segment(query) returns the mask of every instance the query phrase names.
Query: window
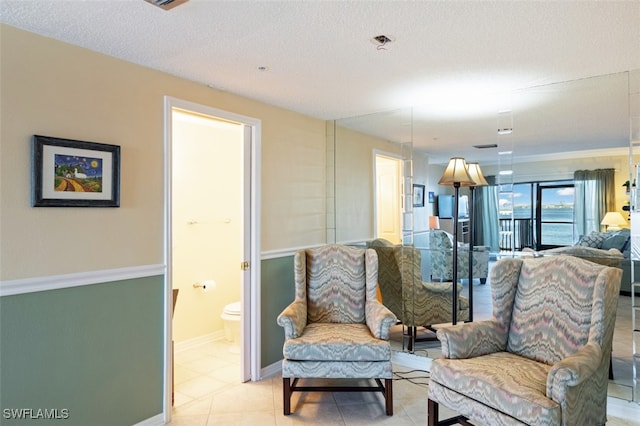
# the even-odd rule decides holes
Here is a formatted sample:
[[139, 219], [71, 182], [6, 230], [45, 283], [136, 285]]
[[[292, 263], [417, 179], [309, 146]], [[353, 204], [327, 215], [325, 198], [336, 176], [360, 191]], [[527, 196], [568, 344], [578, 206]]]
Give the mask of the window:
[[501, 188], [499, 194], [500, 250], [521, 250], [527, 247], [533, 248], [537, 250], [573, 244], [574, 238], [574, 186], [573, 181], [556, 181], [552, 182], [533, 182], [512, 184], [507, 188]]
[[536, 234], [540, 236], [538, 240], [537, 248], [541, 249], [559, 246], [572, 245], [574, 241], [574, 188], [573, 183], [559, 183], [555, 184], [541, 183], [537, 187], [537, 197], [538, 201], [536, 211]]

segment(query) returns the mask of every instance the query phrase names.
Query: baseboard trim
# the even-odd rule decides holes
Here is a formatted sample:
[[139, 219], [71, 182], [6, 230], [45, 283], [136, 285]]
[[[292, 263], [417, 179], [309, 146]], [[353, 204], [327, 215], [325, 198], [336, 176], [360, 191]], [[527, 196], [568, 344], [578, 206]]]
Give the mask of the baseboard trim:
[[146, 265], [113, 269], [84, 272], [11, 280], [4, 280], [0, 281], [0, 297], [75, 287], [132, 279], [161, 275], [165, 274], [165, 266], [161, 264], [155, 265]]
[[432, 360], [432, 359], [428, 357], [417, 356], [409, 353], [403, 352], [393, 351], [391, 359], [392, 363], [405, 367], [429, 372]]
[[262, 369], [261, 368], [260, 376], [260, 380], [279, 374], [282, 370], [282, 361], [280, 360]]
[[165, 425], [164, 416], [162, 413], [157, 415], [150, 418], [144, 420], [138, 423], [134, 424], [134, 426], [154, 426]]
[[215, 332], [209, 333], [189, 339], [174, 343], [174, 349], [176, 353], [182, 352], [187, 350], [201, 346], [201, 345], [215, 341], [221, 340], [225, 338], [225, 334], [224, 330], [220, 330]]

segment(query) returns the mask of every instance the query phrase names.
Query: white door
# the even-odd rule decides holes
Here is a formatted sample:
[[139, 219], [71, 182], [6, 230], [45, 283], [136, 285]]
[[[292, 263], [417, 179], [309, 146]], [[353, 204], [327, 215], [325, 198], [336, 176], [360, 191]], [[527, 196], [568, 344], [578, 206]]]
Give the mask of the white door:
[[400, 158], [393, 157], [389, 155], [375, 154], [375, 188], [376, 238], [383, 238], [395, 244], [399, 244], [402, 240], [401, 224], [402, 212], [402, 162]]

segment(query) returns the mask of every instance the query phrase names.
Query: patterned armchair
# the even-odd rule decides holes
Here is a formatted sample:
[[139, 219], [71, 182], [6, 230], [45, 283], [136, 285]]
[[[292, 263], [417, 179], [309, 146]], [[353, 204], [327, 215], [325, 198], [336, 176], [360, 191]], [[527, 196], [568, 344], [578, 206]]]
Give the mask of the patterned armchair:
[[[430, 252], [432, 257], [431, 264], [432, 265], [431, 276], [433, 280], [438, 279], [442, 281], [450, 281], [453, 277], [453, 236], [445, 231], [441, 230], [434, 230], [430, 232]], [[482, 284], [485, 284], [488, 276], [490, 253], [490, 248], [487, 246], [474, 246], [473, 261], [473, 278], [479, 278]], [[458, 279], [466, 279], [469, 275], [469, 244], [458, 243]]]
[[442, 345], [443, 358], [432, 361], [428, 401], [428, 425], [438, 425], [438, 404], [443, 404], [478, 424], [505, 425], [522, 424], [533, 425], [602, 425], [606, 423], [607, 377], [621, 276], [621, 270], [569, 256], [555, 256], [542, 258], [504, 259], [497, 261], [491, 272], [493, 319], [443, 328], [437, 333]]
[[[397, 322], [395, 315], [377, 300], [378, 263], [376, 252], [339, 245], [330, 245], [319, 248], [297, 251], [294, 260], [295, 300], [277, 317], [277, 323], [284, 328], [285, 336], [282, 367], [284, 406], [284, 415], [291, 414], [291, 392], [302, 391], [378, 391], [384, 394], [386, 414], [393, 415], [391, 350], [389, 340], [389, 328]], [[296, 386], [299, 378], [360, 379], [375, 379], [377, 386], [354, 387], [340, 386]]]
[[[421, 278], [421, 251], [409, 246], [394, 245], [385, 239], [377, 239], [369, 243], [369, 247], [374, 249], [378, 255], [379, 265], [379, 283], [383, 304], [389, 308], [405, 326], [409, 327], [409, 352], [414, 349], [416, 338], [416, 328], [420, 326], [430, 328], [431, 325], [450, 322], [452, 318], [452, 289], [453, 283], [437, 283], [423, 282]], [[467, 298], [459, 296], [458, 311], [458, 321], [465, 321], [469, 319], [469, 304]], [[457, 284], [458, 296], [462, 285]]]

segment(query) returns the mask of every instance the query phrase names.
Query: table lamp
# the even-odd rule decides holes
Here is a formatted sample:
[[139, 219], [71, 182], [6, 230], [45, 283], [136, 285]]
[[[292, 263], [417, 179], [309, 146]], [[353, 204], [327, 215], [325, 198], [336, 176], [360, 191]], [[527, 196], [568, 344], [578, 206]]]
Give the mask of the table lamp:
[[617, 212], [607, 212], [601, 222], [601, 225], [606, 226], [606, 231], [621, 230], [620, 225], [627, 225], [627, 221], [624, 218], [621, 213]]

